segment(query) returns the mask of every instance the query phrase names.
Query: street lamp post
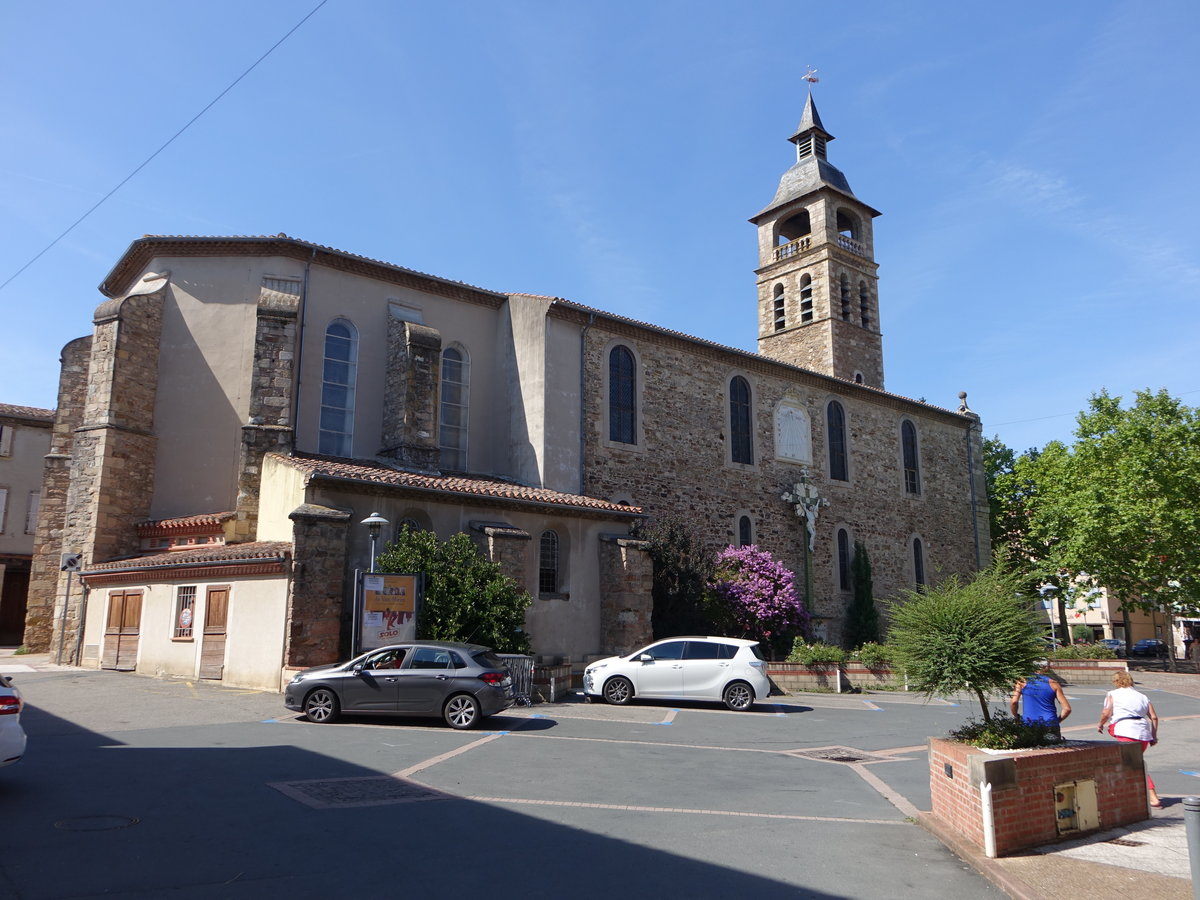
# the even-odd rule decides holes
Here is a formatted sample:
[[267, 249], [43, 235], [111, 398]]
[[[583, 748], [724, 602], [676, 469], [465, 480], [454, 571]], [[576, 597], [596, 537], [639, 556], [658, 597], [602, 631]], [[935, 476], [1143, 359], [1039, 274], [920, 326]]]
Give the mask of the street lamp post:
[[368, 527], [370, 540], [370, 564], [368, 572], [374, 573], [377, 551], [377, 543], [382, 527], [388, 525], [390, 521], [373, 511], [370, 515], [359, 523]]

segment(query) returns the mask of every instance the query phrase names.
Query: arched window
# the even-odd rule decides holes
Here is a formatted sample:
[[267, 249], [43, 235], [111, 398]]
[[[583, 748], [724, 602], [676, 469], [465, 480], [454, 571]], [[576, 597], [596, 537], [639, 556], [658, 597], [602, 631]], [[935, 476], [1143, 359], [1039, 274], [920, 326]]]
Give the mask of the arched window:
[[812, 322], [814, 317], [813, 304], [813, 294], [812, 279], [810, 275], [806, 274], [801, 277], [800, 284], [800, 313], [801, 323]]
[[840, 300], [841, 316], [842, 320], [847, 321], [851, 320], [851, 286], [849, 278], [846, 273], [842, 273], [840, 277]]
[[902, 448], [905, 492], [909, 494], [919, 495], [921, 491], [920, 484], [919, 459], [917, 436], [915, 427], [911, 421], [905, 420], [902, 424]]
[[913, 557], [913, 566], [914, 582], [918, 587], [922, 587], [926, 584], [925, 577], [925, 569], [923, 553], [923, 545], [920, 538], [914, 538], [912, 547]]
[[865, 282], [859, 281], [859, 287], [860, 318], [862, 327], [867, 328], [871, 327], [870, 293]]
[[609, 362], [609, 397], [610, 441], [636, 445], [636, 368], [633, 353], [625, 346], [615, 346], [610, 353]]
[[751, 394], [748, 382], [742, 376], [735, 376], [730, 382], [729, 388], [730, 406], [731, 458], [734, 463], [753, 464], [753, 446], [751, 428]]
[[452, 471], [466, 471], [468, 466], [468, 431], [470, 364], [466, 353], [455, 346], [443, 350], [441, 364], [441, 390], [439, 442], [442, 468]]
[[358, 335], [355, 326], [347, 320], [339, 318], [330, 322], [325, 334], [323, 372], [318, 448], [320, 453], [338, 456], [352, 456]]
[[747, 546], [753, 544], [752, 522], [749, 516], [744, 515], [739, 518], [738, 527], [738, 540], [739, 546]]
[[783, 285], [777, 284], [774, 289], [773, 322], [775, 331], [782, 331], [786, 326], [786, 315], [784, 290]]
[[838, 209], [836, 216], [836, 226], [838, 234], [856, 240], [860, 239], [860, 226], [858, 217], [853, 213], [845, 209]]
[[541, 536], [539, 550], [539, 574], [538, 579], [539, 593], [557, 593], [559, 588], [559, 536], [554, 530], [546, 530]]
[[851, 590], [851, 559], [849, 535], [847, 529], [841, 528], [837, 532], [837, 551], [838, 581], [839, 589], [845, 591]]
[[848, 458], [844, 408], [838, 401], [834, 400], [827, 405], [827, 435], [830, 479], [848, 481]]
[[777, 245], [785, 244], [811, 233], [811, 224], [810, 215], [807, 208], [799, 211], [780, 224], [777, 239]]

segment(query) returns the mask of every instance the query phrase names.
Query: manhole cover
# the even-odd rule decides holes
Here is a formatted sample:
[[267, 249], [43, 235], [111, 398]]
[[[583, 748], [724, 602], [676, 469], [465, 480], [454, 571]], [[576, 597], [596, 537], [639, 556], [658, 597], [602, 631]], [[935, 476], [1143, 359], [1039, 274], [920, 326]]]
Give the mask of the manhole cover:
[[826, 747], [809, 750], [799, 751], [791, 751], [791, 755], [807, 759], [843, 763], [877, 762], [889, 760], [891, 758], [851, 748], [843, 747]]
[[65, 819], [55, 823], [54, 827], [61, 830], [74, 831], [94, 831], [115, 830], [132, 826], [139, 823], [140, 819], [134, 817], [111, 815], [97, 815]]
[[1115, 839], [1111, 839], [1105, 842], [1114, 845], [1130, 847], [1145, 846], [1147, 842], [1143, 842], [1129, 839], [1117, 838]]
[[315, 808], [340, 808], [385, 805], [428, 800], [447, 799], [451, 796], [418, 784], [389, 776], [377, 776], [275, 783], [271, 786], [292, 798]]
[[823, 757], [831, 761], [847, 763], [862, 761], [862, 757], [852, 756], [827, 756], [829, 757]]

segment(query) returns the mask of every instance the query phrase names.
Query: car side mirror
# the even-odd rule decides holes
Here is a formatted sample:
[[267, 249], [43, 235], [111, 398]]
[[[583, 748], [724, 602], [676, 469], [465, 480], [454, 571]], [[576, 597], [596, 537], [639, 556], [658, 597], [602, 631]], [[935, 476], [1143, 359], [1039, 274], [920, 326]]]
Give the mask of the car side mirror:
[[651, 654], [643, 653], [638, 656], [638, 661], [643, 662], [653, 662], [654, 658]]
[[356, 675], [360, 675], [363, 670], [363, 666], [361, 663], [355, 665], [352, 669], [352, 673]]

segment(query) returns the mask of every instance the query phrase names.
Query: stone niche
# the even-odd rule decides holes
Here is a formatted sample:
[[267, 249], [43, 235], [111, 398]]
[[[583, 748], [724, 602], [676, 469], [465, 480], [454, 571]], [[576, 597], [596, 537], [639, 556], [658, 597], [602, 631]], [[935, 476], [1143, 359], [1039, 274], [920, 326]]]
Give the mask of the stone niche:
[[1141, 745], [1136, 743], [1067, 741], [1060, 747], [1013, 751], [982, 750], [956, 740], [929, 738], [930, 781], [934, 824], [950, 831], [994, 857], [1143, 820], [1150, 816]]

